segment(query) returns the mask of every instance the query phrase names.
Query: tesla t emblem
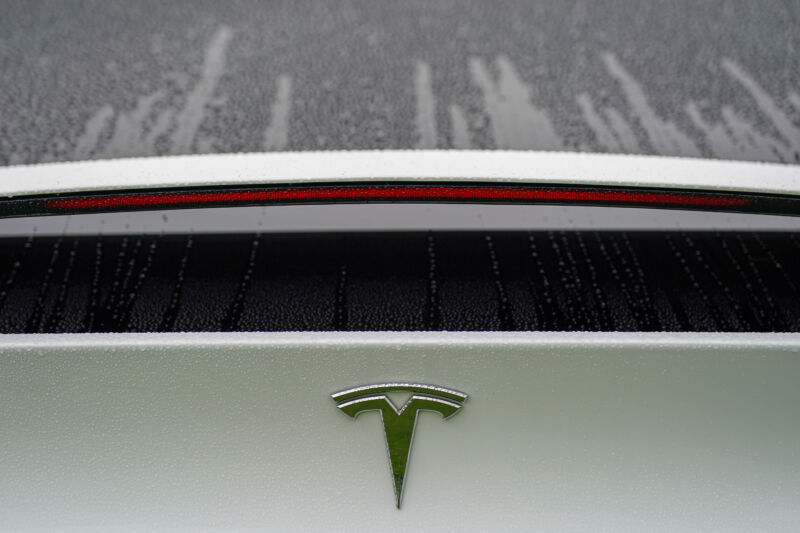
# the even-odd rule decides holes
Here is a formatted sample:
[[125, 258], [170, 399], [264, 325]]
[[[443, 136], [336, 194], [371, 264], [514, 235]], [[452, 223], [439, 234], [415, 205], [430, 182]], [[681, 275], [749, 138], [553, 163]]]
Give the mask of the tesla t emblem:
[[[461, 392], [441, 387], [421, 384], [403, 383], [384, 383], [349, 389], [334, 393], [332, 397], [342, 411], [354, 419], [363, 412], [376, 411], [381, 415], [392, 474], [397, 507], [400, 507], [404, 484], [417, 417], [420, 411], [430, 411], [440, 413], [444, 419], [448, 419], [460, 410], [468, 395]], [[392, 403], [387, 393], [404, 392], [412, 394], [399, 409]]]

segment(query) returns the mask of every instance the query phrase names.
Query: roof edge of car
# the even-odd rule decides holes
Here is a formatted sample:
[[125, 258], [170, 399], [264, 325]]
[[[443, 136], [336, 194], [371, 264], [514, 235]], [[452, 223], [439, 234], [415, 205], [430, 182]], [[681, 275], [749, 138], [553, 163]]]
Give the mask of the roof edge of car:
[[379, 151], [321, 151], [221, 154], [147, 157], [0, 167], [0, 196], [8, 198], [88, 192], [111, 192], [184, 188], [265, 185], [309, 185], [319, 183], [455, 182], [464, 183], [476, 182], [510, 185], [536, 184], [674, 189], [697, 191], [774, 194], [784, 196], [800, 196], [800, 165], [656, 156], [534, 151], [416, 150], [383, 150]]

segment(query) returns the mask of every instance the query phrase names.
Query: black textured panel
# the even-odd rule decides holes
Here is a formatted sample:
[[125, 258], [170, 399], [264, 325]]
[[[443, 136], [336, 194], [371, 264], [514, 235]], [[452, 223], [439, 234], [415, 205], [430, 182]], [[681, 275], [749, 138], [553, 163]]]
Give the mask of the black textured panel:
[[239, 235], [194, 235], [19, 238], [0, 240], [0, 332], [35, 332], [136, 331], [497, 330], [688, 331], [800, 331], [800, 236], [791, 233], [743, 232], [444, 232], [436, 233], [386, 233]]

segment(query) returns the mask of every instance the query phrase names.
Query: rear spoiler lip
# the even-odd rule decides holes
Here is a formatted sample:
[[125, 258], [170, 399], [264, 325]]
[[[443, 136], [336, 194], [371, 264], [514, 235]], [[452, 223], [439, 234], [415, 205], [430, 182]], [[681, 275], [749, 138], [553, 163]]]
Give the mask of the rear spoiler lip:
[[[800, 194], [765, 192], [764, 181], [773, 186], [800, 183], [800, 167], [781, 166], [679, 159], [533, 152], [337, 152], [250, 154], [219, 156], [191, 156], [162, 160], [152, 158], [6, 168], [16, 178], [6, 183], [30, 184], [23, 194], [0, 196], [0, 218], [130, 211], [262, 205], [360, 203], [434, 203], [586, 205], [702, 210], [800, 216]], [[686, 179], [694, 173], [700, 172], [702, 179]], [[585, 166], [594, 162], [591, 173]], [[670, 176], [670, 182], [656, 180]], [[54, 171], [63, 177], [55, 180]]]
[[203, 188], [272, 185], [308, 185], [312, 184], [412, 182], [439, 183], [490, 183], [506, 185], [540, 184], [570, 186], [639, 188], [713, 192], [748, 193], [800, 197], [800, 165], [653, 156], [531, 151], [388, 150], [370, 151], [287, 152], [169, 156], [41, 164], [0, 168], [0, 198], [51, 196], [72, 193], [177, 190]]

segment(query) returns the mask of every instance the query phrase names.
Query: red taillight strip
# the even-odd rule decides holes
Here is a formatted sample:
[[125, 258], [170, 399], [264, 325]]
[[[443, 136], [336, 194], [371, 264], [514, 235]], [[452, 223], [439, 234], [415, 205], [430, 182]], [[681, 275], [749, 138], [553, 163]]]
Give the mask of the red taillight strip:
[[115, 209], [155, 206], [173, 206], [270, 202], [368, 201], [372, 200], [395, 201], [423, 200], [428, 201], [446, 200], [467, 201], [523, 201], [651, 204], [675, 206], [720, 207], [741, 207], [751, 204], [748, 198], [706, 194], [612, 190], [587, 190], [527, 187], [474, 186], [407, 185], [326, 186], [295, 188], [275, 188], [256, 190], [145, 193], [90, 196], [50, 199], [45, 201], [45, 207], [58, 210]]

